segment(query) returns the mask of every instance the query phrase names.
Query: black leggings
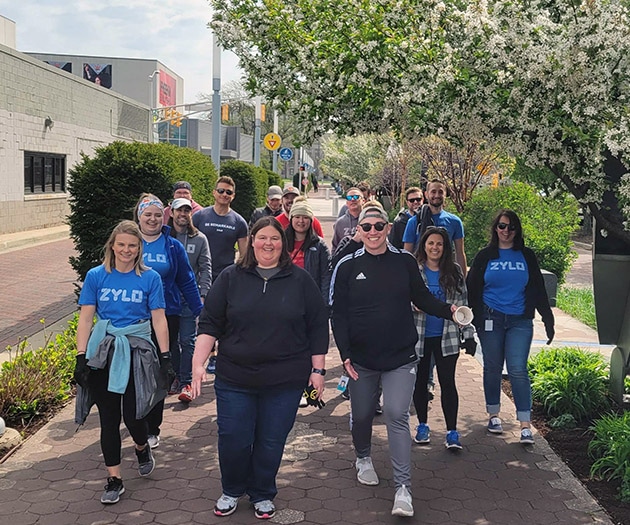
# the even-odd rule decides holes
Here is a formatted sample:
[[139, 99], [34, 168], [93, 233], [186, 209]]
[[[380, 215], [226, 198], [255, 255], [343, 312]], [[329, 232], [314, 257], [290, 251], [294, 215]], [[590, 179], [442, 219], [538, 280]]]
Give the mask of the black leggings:
[[413, 401], [419, 423], [426, 423], [428, 410], [428, 395], [427, 388], [432, 354], [434, 356], [440, 387], [440, 400], [446, 424], [448, 430], [455, 430], [457, 425], [458, 405], [459, 401], [455, 378], [455, 371], [459, 353], [453, 355], [443, 356], [441, 347], [442, 337], [430, 337], [424, 339], [424, 354], [418, 365]]
[[[180, 315], [168, 315], [167, 318], [169, 337], [169, 350], [171, 351], [173, 368], [178, 372], [180, 359], [179, 340], [179, 335]], [[146, 417], [149, 427], [149, 435], [159, 435], [161, 425], [163, 420], [164, 400], [161, 400], [154, 406]], [[157, 342], [153, 328], [152, 329], [152, 339], [159, 353], [161, 351]], [[170, 388], [171, 384], [166, 387]]]
[[116, 394], [108, 391], [109, 369], [91, 371], [89, 381], [90, 389], [94, 396], [99, 413], [101, 431], [100, 436], [100, 443], [106, 466], [110, 467], [119, 465], [121, 461], [121, 439], [120, 430], [121, 416], [135, 443], [141, 446], [147, 443], [148, 433], [148, 427], [146, 419], [136, 419], [136, 397], [132, 363], [128, 385], [124, 394]]

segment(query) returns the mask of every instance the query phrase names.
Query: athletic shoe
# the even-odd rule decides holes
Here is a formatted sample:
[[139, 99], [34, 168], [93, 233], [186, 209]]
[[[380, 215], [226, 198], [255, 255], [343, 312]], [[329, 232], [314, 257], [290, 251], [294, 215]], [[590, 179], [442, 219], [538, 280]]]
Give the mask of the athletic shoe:
[[488, 423], [487, 430], [491, 433], [498, 434], [502, 434], [503, 430], [502, 423], [500, 418], [495, 416], [490, 418]]
[[206, 372], [209, 374], [215, 374], [216, 368], [216, 355], [215, 357], [214, 355], [210, 357], [206, 368]]
[[148, 435], [148, 439], [147, 442], [150, 448], [154, 449], [158, 447], [160, 442], [160, 438], [159, 435]]
[[451, 449], [460, 450], [463, 448], [459, 440], [459, 433], [455, 430], [451, 430], [447, 432], [445, 445], [447, 449]]
[[350, 399], [350, 395], [349, 390], [347, 387], [341, 394], [341, 396], [344, 400], [348, 400]]
[[143, 450], [136, 449], [136, 455], [138, 459], [138, 473], [142, 476], [146, 476], [150, 475], [153, 471], [155, 467], [155, 461], [152, 455], [151, 449], [150, 445], [147, 444]]
[[374, 486], [379, 484], [379, 479], [375, 470], [373, 466], [372, 461], [370, 457], [366, 457], [364, 458], [357, 458], [356, 462], [357, 476], [359, 483], [366, 485]]
[[380, 402], [377, 402], [375, 410], [375, 415], [381, 415], [383, 414], [383, 410]]
[[432, 401], [434, 398], [434, 393], [435, 387], [433, 383], [428, 383], [427, 386], [427, 397], [428, 401]]
[[238, 498], [229, 496], [223, 493], [217, 501], [214, 508], [214, 514], [222, 517], [227, 516], [235, 512], [238, 502]]
[[182, 402], [187, 404], [191, 402], [193, 399], [192, 394], [192, 390], [190, 385], [184, 385], [182, 388], [180, 393], [178, 397], [178, 400]]
[[414, 515], [414, 511], [412, 501], [412, 496], [404, 484], [396, 492], [393, 507], [391, 513], [394, 516], [411, 517]]
[[179, 393], [180, 391], [180, 384], [179, 379], [175, 378], [172, 383], [168, 391], [168, 395], [174, 395]]
[[430, 443], [430, 430], [429, 426], [425, 423], [420, 423], [416, 429], [416, 434], [413, 439], [414, 439], [415, 443], [420, 444], [426, 444]]
[[259, 502], [254, 503], [255, 517], [261, 519], [271, 519], [275, 514], [276, 509], [272, 501], [268, 500], [264, 500]]
[[530, 428], [523, 428], [521, 429], [520, 438], [520, 443], [523, 444], [534, 444], [534, 438], [532, 432]]
[[101, 503], [106, 504], [113, 504], [117, 503], [120, 499], [120, 495], [122, 495], [125, 491], [123, 484], [122, 479], [115, 477], [107, 477], [107, 485], [103, 488], [106, 488], [100, 499]]

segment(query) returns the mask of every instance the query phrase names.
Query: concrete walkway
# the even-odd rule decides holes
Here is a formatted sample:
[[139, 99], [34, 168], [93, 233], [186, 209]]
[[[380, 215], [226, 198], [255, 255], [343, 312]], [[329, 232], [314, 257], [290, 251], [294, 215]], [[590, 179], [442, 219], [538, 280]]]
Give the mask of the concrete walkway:
[[[125, 430], [123, 445], [123, 475], [127, 491], [117, 505], [105, 506], [98, 502], [106, 477], [99, 446], [98, 417], [95, 410], [77, 433], [73, 419], [74, 405], [69, 405], [0, 465], [0, 522], [12, 525], [31, 524], [194, 524], [227, 523], [250, 524], [257, 521], [249, 504], [243, 500], [235, 514], [225, 518], [214, 517], [212, 508], [221, 491], [217, 454], [216, 406], [211, 377], [200, 399], [185, 407], [172, 396], [167, 399], [161, 444], [155, 451], [157, 466], [152, 476], [143, 479], [137, 474], [132, 442]], [[413, 493], [416, 516], [408, 521], [413, 523], [538, 525], [598, 523], [611, 524], [602, 509], [539, 435], [535, 434], [536, 446], [526, 448], [518, 444], [518, 428], [511, 401], [503, 395], [504, 434], [499, 436], [487, 434], [482, 385], [482, 369], [476, 358], [461, 354], [457, 375], [460, 399], [459, 424], [464, 450], [459, 453], [448, 452], [443, 445], [446, 431], [438, 401], [431, 404], [432, 444], [413, 447]], [[338, 524], [377, 524], [402, 522], [390, 515], [394, 490], [384, 422], [387, 414], [374, 418], [373, 460], [382, 482], [376, 488], [357, 484], [348, 421], [349, 403], [342, 400], [335, 388], [341, 372], [338, 351], [330, 346], [325, 409], [301, 409], [289, 440], [278, 478], [279, 493], [275, 501], [278, 511], [271, 523]], [[21, 266], [34, 264], [34, 258], [52, 266], [54, 258], [67, 259], [68, 246], [61, 240], [0, 254], [0, 267], [8, 269], [32, 289], [28, 301], [16, 291], [12, 301], [0, 303], [0, 320], [16, 318], [15, 326], [29, 327], [46, 308], [41, 297], [51, 286], [61, 286], [56, 300], [73, 293], [72, 282], [44, 270], [21, 273]], [[557, 310], [557, 345], [582, 344], [597, 349], [595, 333]], [[327, 241], [331, 239], [331, 208], [322, 191], [310, 201], [325, 226]], [[535, 347], [545, 344], [541, 323], [536, 322]], [[32, 249], [28, 259], [3, 259]]]

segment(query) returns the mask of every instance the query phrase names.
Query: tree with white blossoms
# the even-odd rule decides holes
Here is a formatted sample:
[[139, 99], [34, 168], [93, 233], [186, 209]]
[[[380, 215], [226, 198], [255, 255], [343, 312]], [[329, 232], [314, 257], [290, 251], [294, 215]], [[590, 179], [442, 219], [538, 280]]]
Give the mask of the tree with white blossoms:
[[487, 137], [532, 168], [549, 168], [578, 199], [587, 204], [600, 227], [630, 245], [630, 232], [623, 229], [622, 219], [601, 204], [605, 191], [612, 191], [630, 216], [630, 176], [614, 181], [604, 175], [604, 158], [630, 159], [630, 16], [626, 0], [474, 0], [465, 2], [450, 0], [213, 0], [214, 18], [211, 24], [223, 45], [238, 54], [250, 87], [304, 122], [304, 141], [332, 129], [339, 134], [392, 131], [407, 138], [436, 134], [456, 144]]

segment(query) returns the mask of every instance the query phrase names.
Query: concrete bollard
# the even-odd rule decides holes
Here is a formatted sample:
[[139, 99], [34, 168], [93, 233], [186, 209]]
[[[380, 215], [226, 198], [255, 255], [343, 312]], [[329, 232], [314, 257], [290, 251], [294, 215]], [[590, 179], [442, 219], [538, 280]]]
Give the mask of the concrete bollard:
[[339, 212], [339, 200], [338, 198], [334, 198], [332, 201], [332, 216], [336, 218]]

